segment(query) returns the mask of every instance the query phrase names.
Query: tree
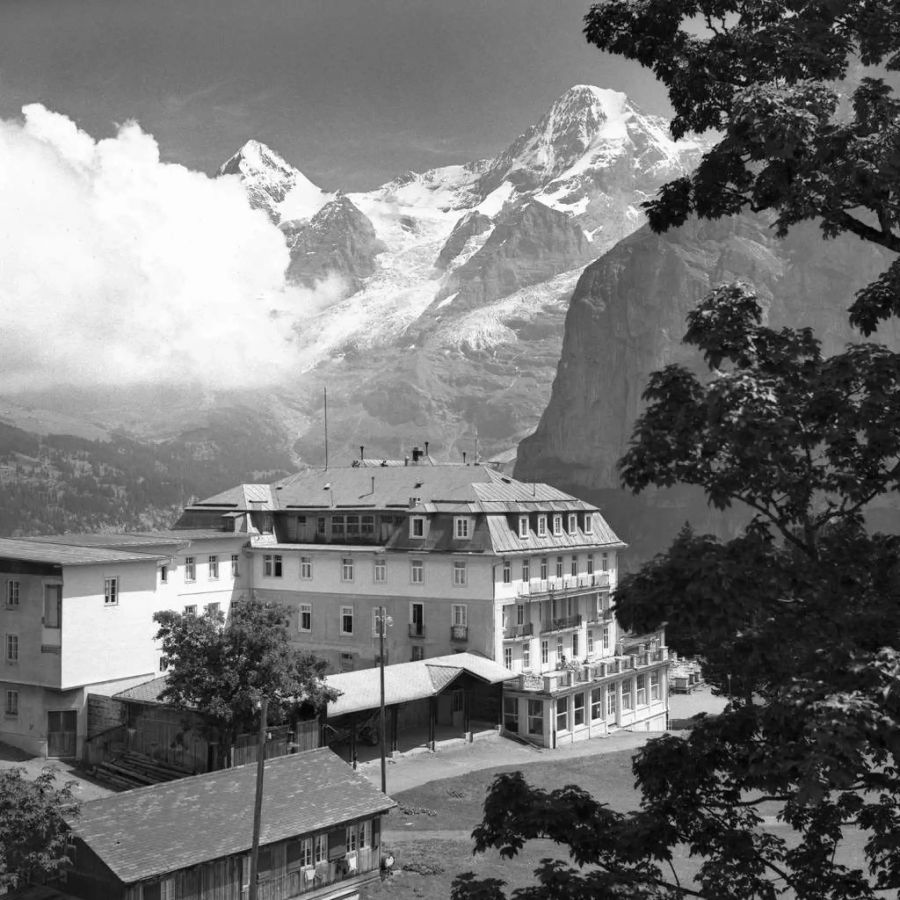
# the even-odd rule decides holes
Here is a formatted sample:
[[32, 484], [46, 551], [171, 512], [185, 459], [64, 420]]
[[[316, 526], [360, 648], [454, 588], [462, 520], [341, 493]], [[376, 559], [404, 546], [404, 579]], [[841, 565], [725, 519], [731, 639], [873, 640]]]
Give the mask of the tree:
[[[519, 774], [498, 776], [489, 792], [483, 822], [473, 831], [476, 852], [492, 847], [514, 857], [531, 838], [549, 838], [566, 847], [575, 866], [543, 859], [534, 886], [513, 893], [518, 898], [574, 897], [702, 898], [873, 898], [876, 890], [900, 888], [900, 537], [869, 532], [864, 515], [872, 501], [888, 502], [900, 487], [900, 356], [877, 344], [859, 344], [827, 359], [809, 328], [770, 330], [751, 287], [737, 284], [716, 288], [689, 317], [685, 340], [702, 352], [710, 371], [705, 380], [676, 365], [651, 375], [629, 450], [620, 465], [624, 485], [637, 493], [650, 486], [699, 485], [716, 508], [745, 503], [754, 516], [741, 536], [726, 542], [685, 529], [671, 548], [619, 585], [615, 610], [622, 625], [644, 631], [666, 624], [673, 648], [702, 658], [706, 677], [729, 702], [723, 715], [701, 720], [685, 738], [669, 736], [650, 741], [633, 763], [641, 809], [627, 814], [610, 809], [575, 786], [549, 792], [532, 790]], [[839, 81], [852, 61], [900, 70], [900, 6], [887, 0], [610, 0], [594, 6], [585, 21], [588, 41], [651, 67], [670, 90], [676, 135], [717, 128], [721, 136], [693, 174], [666, 185], [648, 206], [651, 227], [661, 232], [695, 214], [710, 219], [747, 210], [770, 212], [779, 235], [801, 220], [818, 221], [826, 238], [848, 231], [894, 251], [900, 250], [900, 106], [884, 78], [862, 77], [842, 109]], [[869, 335], [881, 320], [900, 313], [900, 261], [859, 293], [850, 311], [851, 321]], [[454, 900], [504, 898], [502, 886], [465, 875], [454, 883]], [[689, 853], [699, 864], [690, 880], [679, 880], [678, 856]]]
[[181, 710], [199, 712], [207, 722], [205, 735], [219, 744], [219, 766], [227, 765], [238, 735], [257, 728], [259, 700], [264, 696], [268, 698], [268, 719], [272, 724], [287, 721], [299, 714], [303, 707], [319, 711], [338, 693], [324, 684], [327, 663], [311, 654], [290, 647], [287, 610], [279, 604], [250, 599], [233, 604], [227, 624], [220, 612], [199, 616], [166, 611], [154, 614], [154, 620], [160, 625], [156, 638], [162, 642], [163, 662], [169, 669], [167, 685], [159, 696]]
[[70, 818], [77, 816], [77, 803], [72, 795], [71, 782], [57, 788], [53, 770], [47, 767], [33, 781], [26, 779], [24, 769], [13, 768], [0, 772], [0, 893], [17, 888], [34, 881], [44, 881], [55, 876], [66, 863], [66, 831], [64, 816]]

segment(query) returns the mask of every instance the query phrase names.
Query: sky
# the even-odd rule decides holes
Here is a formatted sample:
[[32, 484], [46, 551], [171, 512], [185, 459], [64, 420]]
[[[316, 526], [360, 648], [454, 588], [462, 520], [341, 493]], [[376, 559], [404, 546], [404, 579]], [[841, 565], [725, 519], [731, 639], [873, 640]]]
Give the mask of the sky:
[[4, 0], [0, 5], [0, 118], [18, 117], [24, 104], [37, 102], [69, 117], [97, 139], [115, 134], [117, 124], [133, 119], [158, 140], [161, 158], [212, 174], [247, 138], [266, 142], [324, 189], [366, 190], [408, 171], [493, 156], [540, 116], [572, 84], [585, 83], [622, 90], [649, 112], [667, 112], [664, 94], [645, 70], [588, 46], [581, 33], [583, 16], [591, 4], [582, 0], [220, 0]]
[[288, 253], [281, 232], [261, 211], [251, 209], [236, 176], [213, 178], [219, 166], [251, 137], [269, 145], [327, 192], [368, 190], [405, 173], [497, 155], [575, 83], [622, 90], [648, 112], [667, 112], [665, 97], [645, 71], [588, 47], [581, 33], [585, 0], [0, 0], [0, 394], [74, 386], [202, 383], [219, 387], [275, 384], [297, 364], [296, 334], [290, 325], [338, 300], [343, 287], [329, 279], [306, 290], [285, 282]]

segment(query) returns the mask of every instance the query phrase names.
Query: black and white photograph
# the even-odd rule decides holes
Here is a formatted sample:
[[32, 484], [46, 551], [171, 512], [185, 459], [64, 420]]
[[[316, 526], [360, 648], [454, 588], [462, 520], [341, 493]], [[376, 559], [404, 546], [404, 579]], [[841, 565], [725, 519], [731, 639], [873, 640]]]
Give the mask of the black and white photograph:
[[0, 0], [0, 897], [40, 900], [900, 900], [900, 3], [884, 0]]

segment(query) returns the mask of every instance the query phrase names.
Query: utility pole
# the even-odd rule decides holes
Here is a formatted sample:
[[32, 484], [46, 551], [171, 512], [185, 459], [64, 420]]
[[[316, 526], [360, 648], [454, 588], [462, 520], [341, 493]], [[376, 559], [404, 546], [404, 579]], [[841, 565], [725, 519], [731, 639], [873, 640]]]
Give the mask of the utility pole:
[[267, 715], [268, 699], [264, 695], [260, 702], [260, 725], [258, 745], [258, 759], [256, 784], [250, 871], [249, 900], [257, 900], [258, 894], [258, 861], [263, 791], [265, 755], [267, 731]]
[[382, 793], [386, 794], [386, 769], [385, 724], [385, 679], [384, 640], [386, 623], [385, 608], [383, 604], [379, 609], [380, 669], [380, 720], [379, 724], [381, 767], [381, 787]]

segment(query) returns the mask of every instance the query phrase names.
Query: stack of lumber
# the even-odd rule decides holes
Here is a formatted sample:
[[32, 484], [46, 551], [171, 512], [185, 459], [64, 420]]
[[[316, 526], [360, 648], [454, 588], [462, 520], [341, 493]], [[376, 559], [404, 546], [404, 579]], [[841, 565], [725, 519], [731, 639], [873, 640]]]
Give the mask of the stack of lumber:
[[125, 790], [173, 780], [195, 774], [191, 771], [171, 764], [158, 761], [142, 754], [129, 751], [119, 755], [112, 760], [101, 763], [94, 767], [94, 776], [110, 786], [121, 790]]

